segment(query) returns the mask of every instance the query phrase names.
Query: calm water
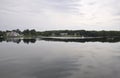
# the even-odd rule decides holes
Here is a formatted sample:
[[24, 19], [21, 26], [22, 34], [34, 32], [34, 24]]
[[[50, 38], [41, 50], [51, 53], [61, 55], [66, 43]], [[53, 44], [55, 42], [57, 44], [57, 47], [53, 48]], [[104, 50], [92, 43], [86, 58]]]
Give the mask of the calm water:
[[24, 40], [24, 42], [20, 40], [19, 42], [21, 42], [18, 44], [13, 42], [9, 42], [3, 41], [0, 43], [0, 78], [120, 78], [120, 42], [115, 42], [111, 43], [107, 42], [87, 42], [83, 43], [79, 42], [66, 42], [52, 41], [36, 40], [38, 41], [32, 40], [30, 41]]

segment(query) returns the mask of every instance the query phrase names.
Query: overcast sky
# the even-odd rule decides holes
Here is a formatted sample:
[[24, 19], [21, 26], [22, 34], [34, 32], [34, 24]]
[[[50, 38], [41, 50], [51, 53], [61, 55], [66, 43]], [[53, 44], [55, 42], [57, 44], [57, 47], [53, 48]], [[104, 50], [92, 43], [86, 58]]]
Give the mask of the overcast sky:
[[0, 0], [0, 30], [12, 29], [16, 29], [18, 28], [23, 30], [24, 29], [30, 29], [43, 30], [47, 30], [70, 29], [78, 30], [82, 29], [89, 30], [120, 30], [120, 0]]

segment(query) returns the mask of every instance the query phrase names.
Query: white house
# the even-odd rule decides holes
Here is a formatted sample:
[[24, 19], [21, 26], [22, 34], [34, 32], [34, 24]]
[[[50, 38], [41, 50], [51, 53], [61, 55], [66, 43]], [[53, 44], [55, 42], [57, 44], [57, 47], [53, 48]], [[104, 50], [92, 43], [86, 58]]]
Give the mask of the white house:
[[61, 36], [67, 36], [69, 34], [67, 33], [60, 33]]
[[21, 35], [20, 34], [16, 32], [12, 31], [8, 32], [7, 31], [6, 36], [12, 37], [16, 37]]

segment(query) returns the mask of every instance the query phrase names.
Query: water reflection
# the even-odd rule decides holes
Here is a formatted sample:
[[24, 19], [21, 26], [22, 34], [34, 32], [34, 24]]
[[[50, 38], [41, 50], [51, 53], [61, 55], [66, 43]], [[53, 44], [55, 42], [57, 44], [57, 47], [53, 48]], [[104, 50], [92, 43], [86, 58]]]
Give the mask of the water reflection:
[[[78, 42], [82, 43], [89, 42], [110, 42], [108, 43], [120, 42], [120, 37], [108, 38], [104, 37], [106, 38], [92, 38], [78, 39], [67, 39], [53, 38], [39, 38], [39, 40], [52, 41], [66, 42]], [[11, 38], [3, 39], [5, 38], [0, 38], [0, 42], [6, 41], [7, 42], [13, 42], [18, 44], [22, 41], [27, 44], [31, 43], [35, 43], [36, 42], [36, 38], [30, 39], [23, 39], [15, 38]]]
[[111, 38], [105, 37], [101, 37], [103, 38], [91, 38], [77, 39], [67, 39], [53, 38], [42, 38], [43, 40], [50, 41], [57, 41], [70, 42], [82, 42], [80, 43], [89, 42], [120, 42], [120, 37], [115, 37]]
[[23, 39], [23, 42], [28, 44], [31, 43], [35, 43], [36, 41], [36, 39]]
[[[100, 42], [81, 43], [77, 44], [77, 43], [54, 42], [50, 41], [51, 42], [41, 40], [36, 42], [37, 39], [1, 39], [0, 41], [3, 42], [3, 43], [0, 43], [0, 78], [120, 78], [120, 47], [120, 42], [116, 43], [98, 43]], [[4, 43], [6, 41], [7, 42], [11, 42], [20, 43], [19, 45], [10, 43]], [[34, 44], [25, 45], [29, 43], [36, 43]]]
[[21, 39], [9, 38], [5, 40], [7, 41], [5, 42], [13, 42], [19, 44], [21, 41]]
[[13, 38], [9, 38], [5, 39], [1, 38], [0, 41], [1, 42], [5, 41], [6, 42], [10, 42], [17, 43], [18, 44], [22, 41], [27, 44], [31, 43], [35, 43], [36, 41], [36, 39], [25, 39]]
[[76, 61], [72, 59], [68, 58], [70, 59], [66, 58], [68, 59], [65, 58], [61, 60], [60, 59], [58, 60], [59, 59], [55, 60], [49, 64], [43, 66], [46, 66], [41, 68], [42, 67], [38, 67], [42, 69], [38, 69], [40, 70], [34, 72], [31, 74], [30, 75], [30, 76], [38, 78], [66, 78], [71, 76], [72, 75], [72, 71], [79, 71], [80, 69], [79, 65], [75, 63], [77, 62]]

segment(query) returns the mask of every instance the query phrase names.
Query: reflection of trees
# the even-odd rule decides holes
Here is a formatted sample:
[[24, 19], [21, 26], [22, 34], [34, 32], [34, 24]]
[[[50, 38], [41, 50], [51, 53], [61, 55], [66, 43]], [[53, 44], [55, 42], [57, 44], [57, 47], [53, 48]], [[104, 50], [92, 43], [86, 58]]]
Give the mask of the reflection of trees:
[[35, 43], [36, 41], [36, 39], [23, 39], [23, 42], [28, 44], [31, 43]]
[[36, 41], [36, 39], [31, 39], [31, 43], [35, 43]]
[[[22, 39], [12, 38], [8, 38], [6, 39], [0, 38], [0, 42], [4, 41], [9, 42], [13, 42], [19, 44], [22, 40]], [[36, 39], [24, 39], [23, 38], [23, 42], [28, 44], [31, 43], [35, 43], [36, 41]]]
[[[94, 38], [90, 38], [76, 39], [67, 39], [53, 38], [42, 38], [39, 40], [51, 41], [55, 41], [68, 42], [78, 42], [82, 43], [87, 42], [120, 42], [120, 37], [106, 37], [96, 38], [92, 37]], [[36, 41], [36, 39], [23, 39], [11, 38], [3, 39], [5, 38], [0, 38], [0, 42], [6, 41], [7, 42], [13, 42], [18, 44], [22, 41], [25, 43], [29, 44], [30, 43], [35, 43]]]
[[21, 39], [20, 39], [15, 42], [19, 44], [21, 41]]
[[112, 38], [108, 37], [110, 38], [106, 37], [96, 38], [92, 37], [94, 38], [90, 38], [78, 39], [67, 39], [53, 38], [42, 38], [42, 40], [49, 41], [56, 41], [69, 42], [82, 42], [80, 43], [89, 42], [120, 42], [120, 37], [112, 37], [114, 38], [110, 37]]
[[0, 42], [4, 41], [4, 39], [2, 38], [0, 38]]

